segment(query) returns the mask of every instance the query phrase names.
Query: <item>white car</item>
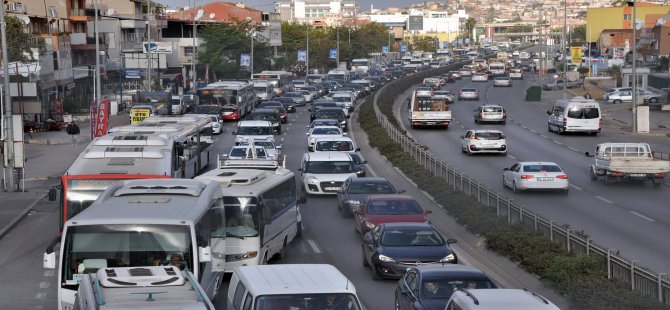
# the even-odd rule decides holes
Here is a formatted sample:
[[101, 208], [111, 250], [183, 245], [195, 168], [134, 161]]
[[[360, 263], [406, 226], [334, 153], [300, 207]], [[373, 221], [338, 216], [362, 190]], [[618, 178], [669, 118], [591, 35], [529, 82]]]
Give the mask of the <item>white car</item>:
[[219, 116], [211, 116], [211, 121], [210, 126], [212, 129], [213, 134], [221, 134], [223, 130], [222, 121]]
[[609, 95], [616, 93], [620, 91], [630, 91], [633, 89], [630, 87], [617, 87], [613, 88], [609, 88], [603, 92], [603, 99], [606, 100], [610, 99], [609, 98]]
[[228, 154], [222, 155], [228, 159], [268, 159], [269, 157], [264, 147], [262, 146], [255, 146], [256, 153], [254, 158], [254, 156], [249, 145], [240, 145], [236, 146], [233, 146]]
[[303, 95], [303, 96], [306, 102], [308, 103], [312, 102], [314, 97], [312, 93], [309, 91], [305, 89], [301, 89], [294, 91], [300, 93]]
[[347, 133], [343, 133], [341, 128], [334, 126], [320, 126], [309, 129], [309, 132], [306, 133], [307, 137], [308, 150], [311, 152], [314, 151], [314, 146], [317, 138], [324, 137], [332, 137], [345, 136]]
[[441, 90], [436, 90], [438, 91], [434, 91], [432, 97], [434, 98], [433, 99], [449, 101], [447, 102], [452, 103], [455, 101], [455, 98], [451, 91]]
[[496, 77], [494, 80], [494, 87], [510, 87], [512, 86], [512, 82], [510, 78], [508, 77]]
[[358, 177], [351, 157], [345, 152], [322, 152], [306, 153], [303, 155], [300, 168], [302, 188], [307, 194], [315, 194], [319, 195], [330, 194], [336, 194], [341, 188], [343, 183], [350, 177]]
[[482, 82], [487, 82], [489, 79], [488, 74], [480, 72], [477, 72], [472, 74], [472, 81], [475, 82], [475, 81]]
[[567, 193], [569, 189], [569, 182], [567, 174], [555, 163], [551, 162], [518, 162], [508, 168], [503, 168], [503, 187], [509, 187], [515, 192], [526, 190], [539, 190], [548, 189], [559, 190]]
[[[623, 89], [616, 92], [610, 93], [607, 94], [607, 101], [614, 104], [627, 103], [632, 103], [632, 95], [633, 93], [631, 89]], [[643, 102], [656, 103], [660, 100], [662, 95], [653, 92], [648, 90], [642, 90], [638, 89], [638, 96], [643, 98]]]
[[506, 137], [500, 130], [468, 130], [465, 135], [461, 136], [461, 148], [463, 153], [470, 155], [478, 153], [493, 153], [502, 155], [506, 155], [507, 149]]

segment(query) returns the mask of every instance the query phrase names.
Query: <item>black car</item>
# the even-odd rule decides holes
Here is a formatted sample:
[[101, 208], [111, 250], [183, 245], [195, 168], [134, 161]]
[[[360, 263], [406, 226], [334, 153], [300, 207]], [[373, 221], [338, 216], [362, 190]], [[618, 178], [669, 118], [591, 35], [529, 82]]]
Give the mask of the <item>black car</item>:
[[276, 109], [272, 108], [260, 108], [252, 111], [249, 115], [247, 120], [259, 120], [268, 121], [272, 122], [273, 126], [273, 131], [277, 134], [281, 134], [281, 119], [279, 113]]
[[443, 310], [447, 303], [453, 292], [459, 289], [490, 289], [497, 288], [497, 285], [484, 273], [476, 267], [453, 264], [443, 265], [410, 267], [403, 277], [399, 280], [395, 292], [395, 309], [438, 310]]
[[403, 276], [408, 264], [441, 264], [446, 263], [457, 264], [458, 260], [455, 252], [451, 249], [450, 244], [456, 243], [456, 239], [445, 239], [430, 223], [416, 223], [405, 222], [401, 223], [381, 223], [372, 230], [366, 233], [363, 239], [362, 252], [363, 265], [371, 268], [373, 280], [378, 280], [382, 278], [399, 278]]
[[284, 108], [285, 108], [288, 113], [294, 113], [296, 112], [296, 108], [294, 100], [289, 98], [280, 97], [277, 97], [273, 98], [273, 100], [274, 101], [280, 102]]
[[310, 121], [312, 121], [317, 118], [316, 117], [316, 113], [322, 108], [331, 107], [337, 107], [337, 103], [334, 101], [326, 99], [320, 99], [315, 102], [312, 105], [308, 110], [310, 113]]
[[337, 193], [338, 203], [338, 209], [344, 216], [351, 217], [353, 214], [353, 207], [360, 207], [367, 196], [374, 194], [395, 194], [399, 193], [387, 178], [377, 177], [349, 177], [343, 184], [341, 190]]
[[340, 126], [342, 130], [347, 131], [347, 119], [349, 116], [345, 114], [344, 110], [339, 107], [322, 107], [315, 112], [314, 119], [324, 118], [327, 119], [336, 119], [340, 122]]
[[277, 110], [280, 116], [281, 123], [287, 123], [288, 119], [288, 114], [284, 106], [281, 102], [276, 101], [272, 100], [274, 101], [267, 101], [263, 102], [260, 104], [260, 108], [269, 109], [267, 108], [275, 109]]

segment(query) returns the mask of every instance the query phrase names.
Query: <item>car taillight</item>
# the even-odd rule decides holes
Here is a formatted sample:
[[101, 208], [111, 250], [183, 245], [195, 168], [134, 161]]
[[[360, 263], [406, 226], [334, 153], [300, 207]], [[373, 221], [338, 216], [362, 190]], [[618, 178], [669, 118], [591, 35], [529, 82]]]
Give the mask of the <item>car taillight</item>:
[[665, 177], [665, 173], [657, 173], [656, 172], [655, 177], [660, 178], [661, 178]]
[[521, 175], [520, 178], [523, 179], [532, 179], [533, 177], [533, 175]]
[[483, 112], [479, 112], [480, 119], [481, 118], [483, 118]]
[[558, 179], [562, 179], [567, 180], [568, 178], [568, 176], [566, 175], [558, 175], [557, 177]]

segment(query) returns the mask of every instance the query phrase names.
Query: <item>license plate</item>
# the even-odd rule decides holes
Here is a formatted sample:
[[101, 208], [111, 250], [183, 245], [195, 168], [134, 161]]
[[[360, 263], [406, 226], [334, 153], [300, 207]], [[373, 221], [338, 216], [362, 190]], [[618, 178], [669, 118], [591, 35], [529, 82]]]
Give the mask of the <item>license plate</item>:
[[340, 187], [325, 187], [324, 190], [332, 191], [336, 191], [340, 190]]
[[435, 122], [427, 122], [428, 125], [434, 125], [437, 123]]
[[644, 177], [647, 175], [643, 174], [630, 174], [630, 176], [635, 177]]
[[552, 177], [538, 177], [537, 180], [540, 181], [553, 181], [554, 178]]

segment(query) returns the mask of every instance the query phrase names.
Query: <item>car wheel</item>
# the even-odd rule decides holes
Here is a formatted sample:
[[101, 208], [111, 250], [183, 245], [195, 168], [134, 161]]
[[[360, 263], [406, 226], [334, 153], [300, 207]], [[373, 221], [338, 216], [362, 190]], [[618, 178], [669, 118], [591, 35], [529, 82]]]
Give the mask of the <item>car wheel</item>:
[[565, 132], [564, 127], [558, 126], [557, 131], [557, 132], [559, 135], [563, 135]]
[[372, 262], [370, 263], [371, 271], [372, 280], [377, 281], [381, 280], [381, 275], [380, 275], [374, 262]]
[[502, 177], [502, 183], [503, 189], [507, 188], [507, 183], [506, 185], [504, 174]]
[[649, 102], [652, 103], [656, 103], [658, 102], [658, 98], [653, 97], [649, 99]]
[[400, 306], [399, 301], [397, 296], [395, 296], [395, 310], [400, 310]]
[[619, 99], [615, 100], [614, 99], [613, 104], [621, 104], [622, 102], [622, 100], [617, 100]]
[[552, 128], [550, 124], [546, 125], [548, 126], [547, 129], [548, 127], [548, 132], [553, 132]]
[[287, 248], [287, 241], [288, 240], [284, 239], [282, 247], [278, 253], [276, 258], [280, 260], [284, 259], [286, 257], [287, 251], [286, 246]]
[[299, 222], [298, 221], [297, 226], [296, 238], [301, 238], [303, 234], [302, 224], [303, 223]]
[[478, 124], [479, 122], [476, 117], [474, 120], [475, 124]]
[[365, 255], [365, 251], [363, 247], [362, 249], [362, 260], [363, 266], [368, 267], [370, 266], [369, 262], [367, 260]]
[[598, 180], [598, 176], [595, 172], [593, 168], [589, 169], [590, 178], [592, 181], [596, 181]]
[[518, 187], [517, 189], [515, 181], [513, 181], [512, 186], [512, 191], [516, 193], [517, 192], [519, 192]]

